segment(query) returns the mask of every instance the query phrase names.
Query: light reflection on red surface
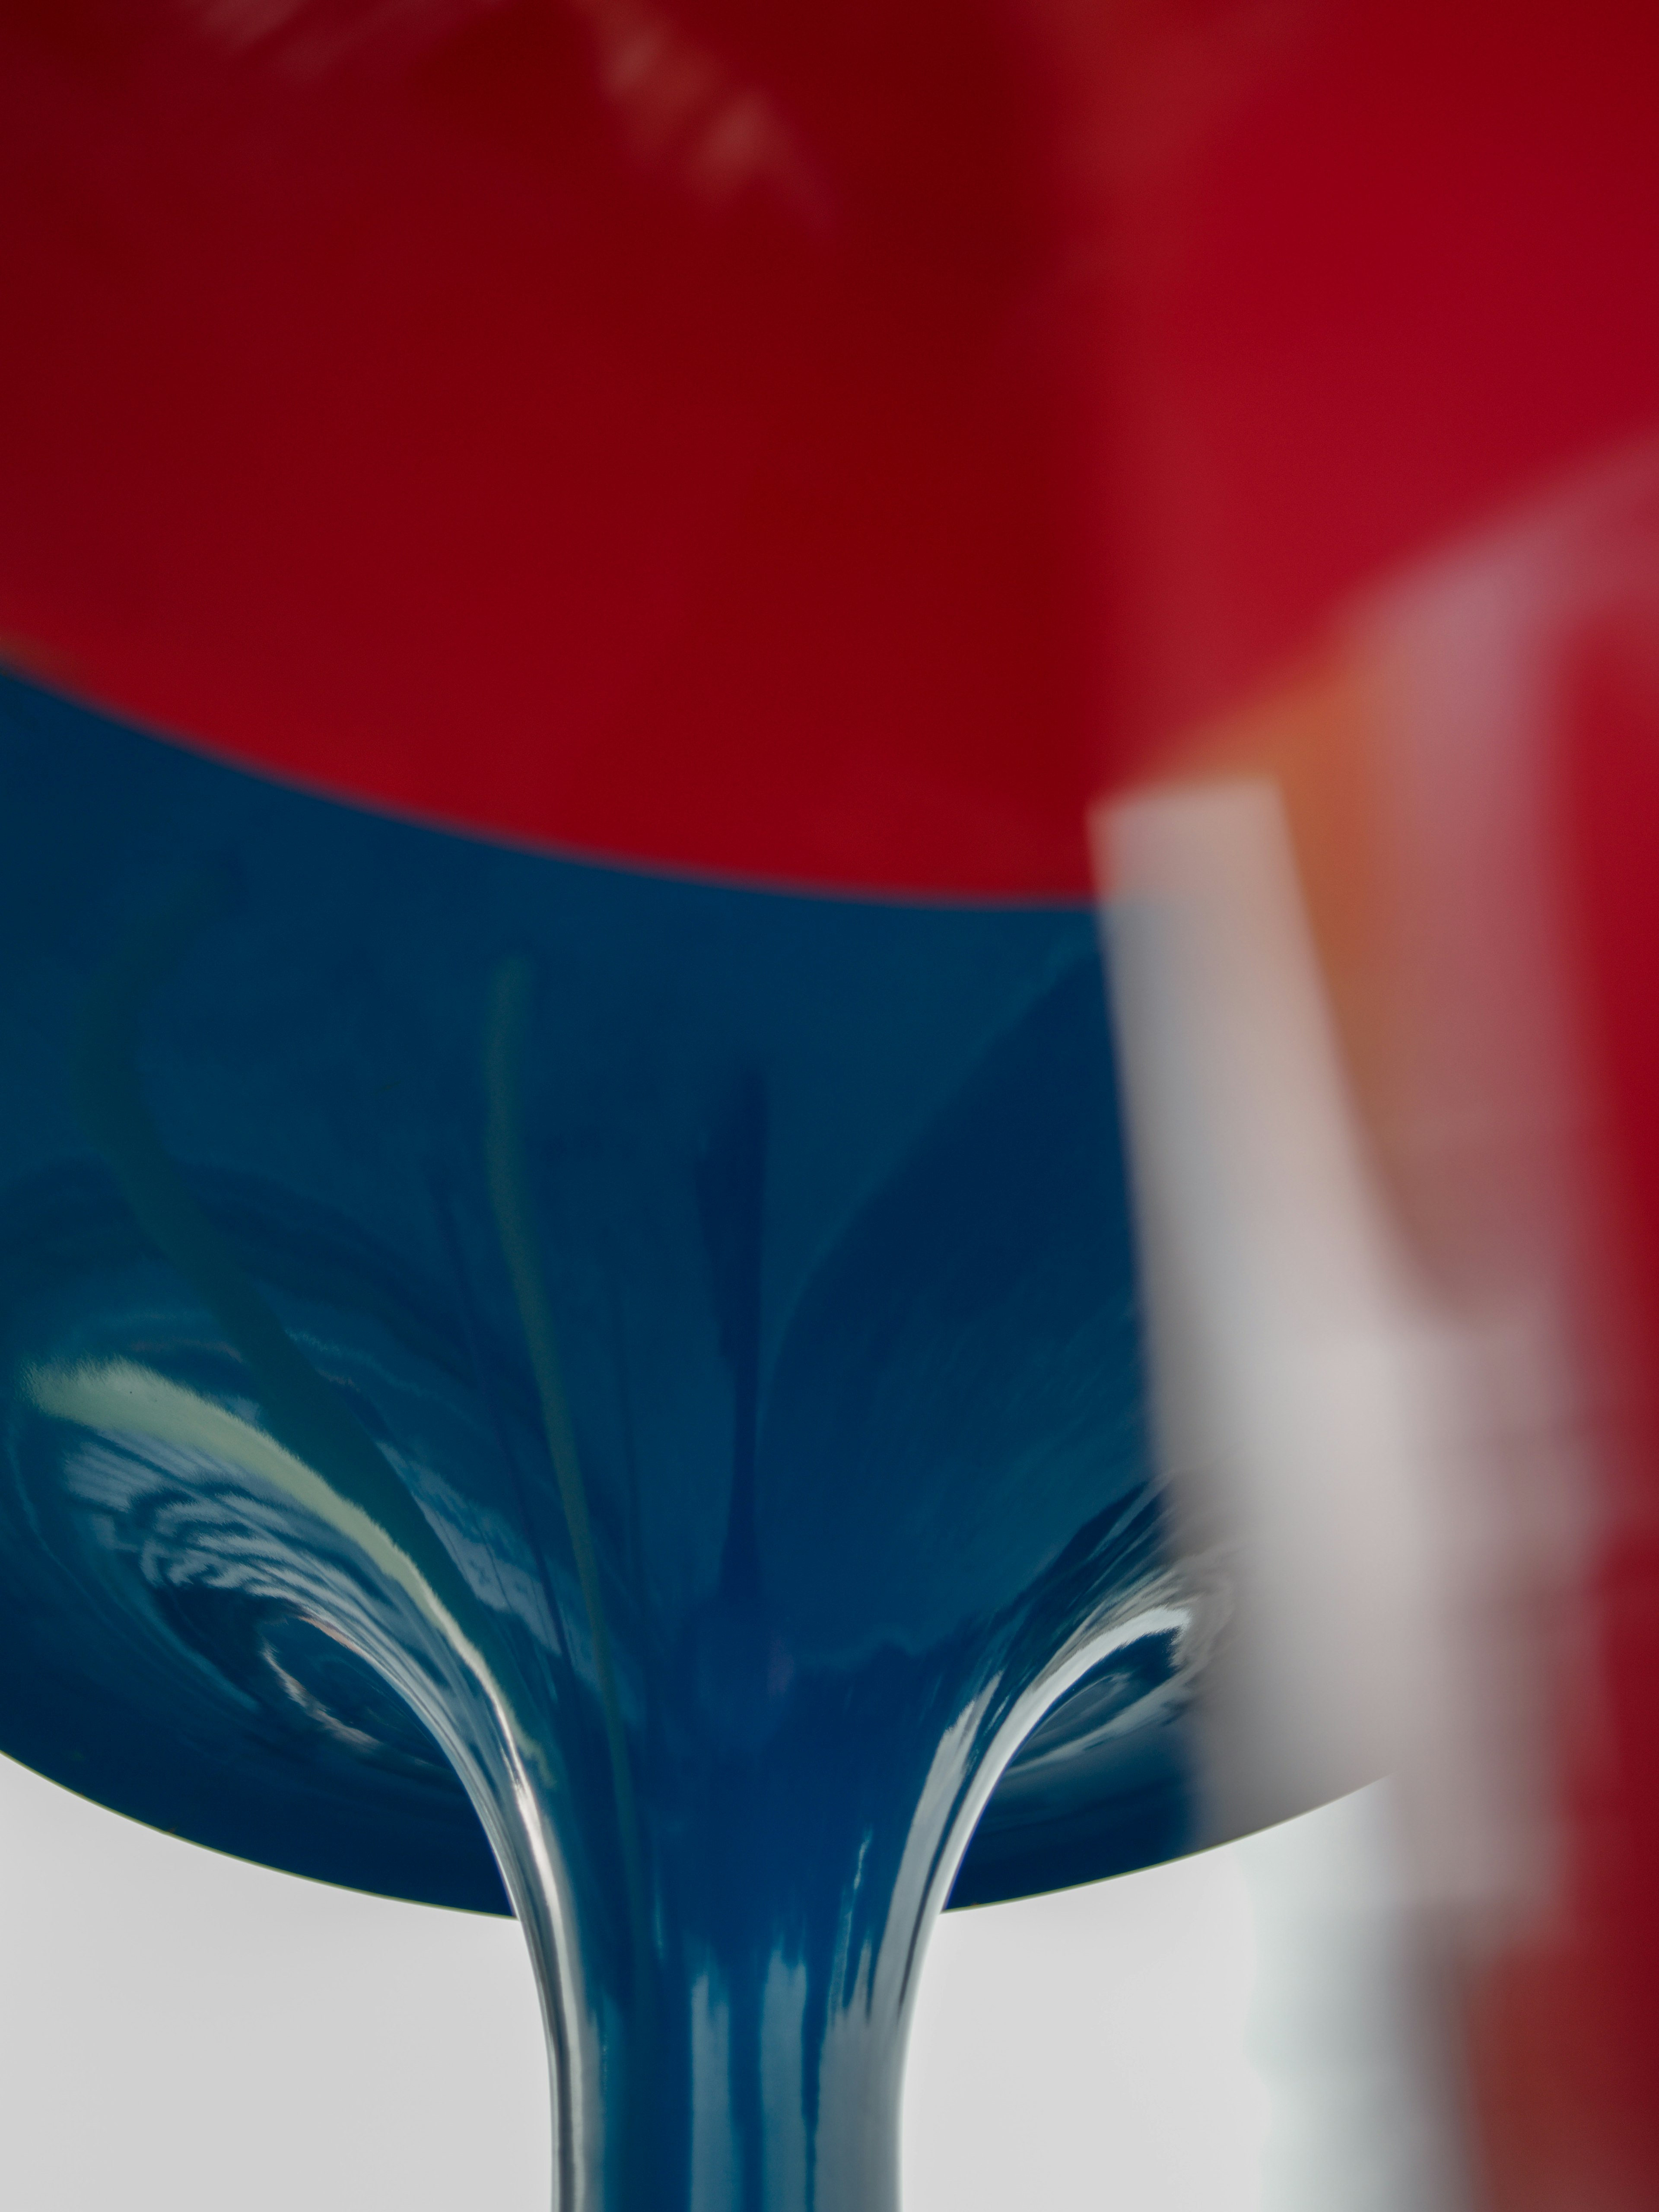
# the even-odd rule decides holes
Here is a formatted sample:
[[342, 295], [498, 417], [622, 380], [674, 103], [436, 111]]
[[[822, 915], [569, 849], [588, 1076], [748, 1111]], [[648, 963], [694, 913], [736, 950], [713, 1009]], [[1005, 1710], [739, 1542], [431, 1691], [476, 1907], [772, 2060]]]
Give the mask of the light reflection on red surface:
[[156, 727], [330, 787], [554, 843], [772, 879], [1030, 895], [1086, 888], [1080, 808], [1098, 787], [1259, 686], [1352, 588], [1650, 418], [1659, 386], [1659, 166], [1651, 155], [1659, 25], [1627, 0], [1513, 8], [1264, 0], [1097, 9], [1055, 0], [780, 10], [749, 0], [412, 1], [9, 0], [0, 13], [0, 201], [9, 338], [0, 368], [0, 626], [14, 652]]

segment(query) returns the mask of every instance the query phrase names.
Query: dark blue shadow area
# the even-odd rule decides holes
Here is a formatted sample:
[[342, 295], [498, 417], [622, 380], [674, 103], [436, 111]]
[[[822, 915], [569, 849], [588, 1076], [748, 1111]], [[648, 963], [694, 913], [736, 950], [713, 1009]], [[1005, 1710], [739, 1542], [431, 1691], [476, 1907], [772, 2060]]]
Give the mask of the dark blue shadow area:
[[[551, 860], [390, 822], [221, 769], [9, 680], [0, 687], [0, 1024], [7, 1071], [0, 1105], [0, 1748], [118, 1809], [226, 1850], [338, 1883], [522, 1917], [548, 1993], [567, 2203], [871, 2205], [888, 2194], [897, 2054], [926, 1921], [950, 1892], [975, 1902], [1167, 1856], [1189, 1838], [1179, 1607], [1159, 1553], [1115, 1077], [1092, 918], [1083, 910], [927, 907], [732, 890]], [[1030, 1722], [1082, 1674], [983, 1813], [986, 1790]]]

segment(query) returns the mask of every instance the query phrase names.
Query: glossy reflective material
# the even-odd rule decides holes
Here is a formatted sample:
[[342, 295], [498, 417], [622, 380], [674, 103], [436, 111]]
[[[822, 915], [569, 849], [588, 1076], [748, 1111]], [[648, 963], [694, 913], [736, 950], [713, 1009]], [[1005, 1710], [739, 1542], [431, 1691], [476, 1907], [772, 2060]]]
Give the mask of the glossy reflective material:
[[344, 793], [498, 832], [769, 882], [1086, 896], [1082, 813], [1100, 685], [1086, 427], [1094, 381], [1076, 340], [1097, 311], [1064, 269], [1067, 182], [1052, 130], [1073, 80], [1065, 46], [990, 0], [841, 0], [832, 11], [674, 0], [0, 0], [0, 234], [15, 342], [0, 356], [0, 651], [170, 732]]
[[1103, 787], [1187, 743], [1303, 658], [1351, 592], [1642, 426], [1659, 378], [1659, 171], [1653, 160], [1659, 16], [1632, 0], [1143, 0], [1133, 7], [994, 0], [0, 0], [0, 230], [9, 337], [0, 357], [0, 652], [165, 731], [378, 803], [588, 851], [804, 884], [1086, 896], [1083, 811]]
[[1079, 909], [871, 905], [722, 890], [556, 862], [405, 827], [276, 789], [13, 685], [4, 701], [3, 1468], [0, 1479], [0, 1741], [8, 1751], [143, 1820], [313, 1875], [520, 1915], [542, 1980], [553, 2068], [562, 2204], [874, 2208], [894, 2198], [899, 2060], [921, 1952], [1004, 1763], [1063, 1691], [1072, 1718], [1032, 1738], [959, 1879], [971, 1898], [1165, 1855], [1192, 1832], [1180, 1717], [1212, 1602], [1160, 1556], [1111, 1051], [1091, 915]]

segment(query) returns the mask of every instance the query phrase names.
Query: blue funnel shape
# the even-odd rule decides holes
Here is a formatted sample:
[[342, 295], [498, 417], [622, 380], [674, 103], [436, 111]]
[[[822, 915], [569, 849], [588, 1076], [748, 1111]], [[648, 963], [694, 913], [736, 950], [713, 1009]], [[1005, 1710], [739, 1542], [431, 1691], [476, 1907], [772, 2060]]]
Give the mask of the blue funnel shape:
[[927, 1930], [941, 1908], [1167, 1856], [1191, 1836], [1183, 1728], [1194, 1604], [1161, 1555], [1111, 1049], [1091, 917], [1084, 909], [887, 904], [723, 889], [536, 856], [400, 824], [270, 787], [11, 684], [6, 689], [0, 1310], [0, 1746], [134, 1817], [309, 1876], [520, 1917], [542, 1988], [552, 2071], [560, 2206], [877, 2212], [896, 2201], [899, 2068]]

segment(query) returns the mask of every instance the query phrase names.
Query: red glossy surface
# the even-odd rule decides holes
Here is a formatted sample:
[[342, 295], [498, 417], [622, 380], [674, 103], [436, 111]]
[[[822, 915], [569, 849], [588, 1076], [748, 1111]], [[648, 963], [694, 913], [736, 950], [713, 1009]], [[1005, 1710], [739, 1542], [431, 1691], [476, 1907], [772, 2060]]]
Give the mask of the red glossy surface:
[[0, 227], [7, 321], [0, 362], [0, 628], [15, 656], [158, 728], [336, 791], [564, 846], [772, 880], [1021, 895], [1085, 890], [1082, 799], [1294, 654], [1352, 585], [1650, 416], [1659, 395], [1656, 19], [1633, 4], [1302, 0], [1091, 9], [1052, 0], [764, 9], [751, 0], [8, 0], [0, 9]]
[[1578, 940], [1579, 1009], [1602, 1098], [1605, 1147], [1597, 1164], [1611, 1201], [1613, 1248], [1604, 1267], [1595, 1346], [1599, 1492], [1581, 1644], [1560, 1667], [1559, 1711], [1559, 1862], [1550, 1920], [1474, 1985], [1471, 2072], [1497, 2212], [1553, 2212], [1574, 2203], [1644, 2212], [1659, 2188], [1659, 1915], [1653, 1882], [1659, 1839], [1659, 668], [1650, 568], [1624, 605], [1589, 626], [1571, 659], [1556, 767], [1556, 797]]

